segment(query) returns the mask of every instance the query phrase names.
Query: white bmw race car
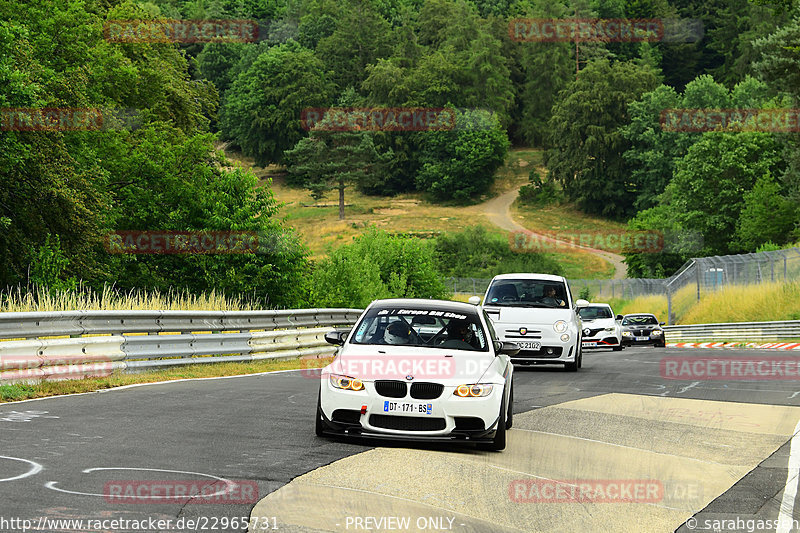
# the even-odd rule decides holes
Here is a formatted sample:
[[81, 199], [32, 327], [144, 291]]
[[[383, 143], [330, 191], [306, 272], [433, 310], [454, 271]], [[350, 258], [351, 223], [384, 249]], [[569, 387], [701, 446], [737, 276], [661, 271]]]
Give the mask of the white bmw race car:
[[316, 434], [431, 441], [473, 442], [486, 449], [503, 450], [506, 444], [506, 431], [512, 424], [513, 391], [512, 386], [513, 367], [508, 356], [520, 349], [513, 343], [504, 343], [498, 339], [484, 313], [476, 306], [457, 302], [416, 299], [374, 300], [361, 316], [352, 331], [331, 331], [326, 336], [327, 341], [342, 346], [334, 361], [322, 370], [316, 418]]

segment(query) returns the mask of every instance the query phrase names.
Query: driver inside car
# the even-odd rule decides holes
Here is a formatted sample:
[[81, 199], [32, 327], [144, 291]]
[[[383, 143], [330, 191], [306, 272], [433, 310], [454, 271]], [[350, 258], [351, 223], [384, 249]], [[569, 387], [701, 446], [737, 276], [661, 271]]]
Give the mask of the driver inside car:
[[384, 333], [383, 339], [386, 344], [395, 345], [399, 345], [408, 344], [411, 340], [411, 329], [409, 325], [402, 321], [395, 321], [387, 326]]
[[441, 343], [443, 344], [450, 341], [462, 342], [470, 345], [470, 347], [475, 348], [475, 336], [467, 321], [458, 319], [451, 319], [446, 326], [446, 338]]
[[545, 287], [543, 296], [540, 302], [553, 306], [563, 307], [566, 305], [564, 301], [557, 296], [556, 292], [556, 288], [552, 286]]

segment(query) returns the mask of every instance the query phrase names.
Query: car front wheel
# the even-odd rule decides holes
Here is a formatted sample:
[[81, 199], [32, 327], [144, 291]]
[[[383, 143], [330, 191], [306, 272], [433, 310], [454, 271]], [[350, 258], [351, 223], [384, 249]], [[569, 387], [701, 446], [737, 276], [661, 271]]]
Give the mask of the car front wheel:
[[318, 396], [318, 403], [316, 411], [316, 415], [315, 432], [316, 436], [320, 437], [324, 436], [324, 428], [322, 419], [321, 400], [321, 392]]
[[506, 445], [506, 420], [507, 412], [505, 402], [503, 399], [500, 410], [497, 428], [493, 441], [490, 443], [482, 443], [478, 445], [479, 449], [498, 451], [505, 449]]
[[509, 394], [509, 404], [507, 410], [506, 429], [512, 428], [513, 422], [513, 384]]

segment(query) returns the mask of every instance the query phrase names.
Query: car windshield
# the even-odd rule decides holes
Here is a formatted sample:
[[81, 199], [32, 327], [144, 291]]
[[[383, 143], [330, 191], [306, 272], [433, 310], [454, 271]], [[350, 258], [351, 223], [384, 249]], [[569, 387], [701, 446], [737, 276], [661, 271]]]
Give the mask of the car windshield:
[[650, 315], [646, 315], [644, 316], [628, 316], [623, 319], [622, 325], [633, 325], [637, 326], [644, 325], [658, 325], [658, 320], [654, 316]]
[[488, 291], [484, 304], [494, 306], [527, 307], [558, 308], [568, 308], [567, 290], [564, 284], [560, 282], [530, 279], [501, 279], [493, 282]]
[[603, 306], [591, 306], [579, 309], [579, 314], [582, 319], [587, 320], [600, 319], [613, 318], [612, 312], [610, 308]]
[[443, 309], [397, 308], [380, 307], [371, 309], [357, 326], [352, 342], [356, 344], [375, 345], [398, 345], [417, 347], [455, 349], [475, 351], [488, 351], [487, 336], [475, 312], [456, 312]]

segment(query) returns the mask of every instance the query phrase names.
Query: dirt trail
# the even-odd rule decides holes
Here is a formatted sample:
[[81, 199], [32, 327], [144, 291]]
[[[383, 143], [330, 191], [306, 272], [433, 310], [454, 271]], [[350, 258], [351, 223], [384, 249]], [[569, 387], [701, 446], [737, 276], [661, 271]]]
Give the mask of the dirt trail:
[[542, 241], [583, 250], [601, 257], [612, 264], [615, 270], [613, 279], [622, 279], [626, 277], [627, 267], [623, 262], [624, 257], [614, 253], [571, 243], [533, 232], [528, 230], [513, 219], [510, 212], [510, 208], [518, 194], [518, 189], [512, 189], [486, 202], [481, 206], [489, 221], [501, 228], [510, 232], [521, 231], [526, 231]]

